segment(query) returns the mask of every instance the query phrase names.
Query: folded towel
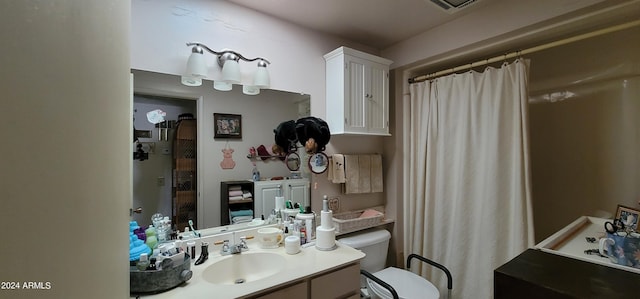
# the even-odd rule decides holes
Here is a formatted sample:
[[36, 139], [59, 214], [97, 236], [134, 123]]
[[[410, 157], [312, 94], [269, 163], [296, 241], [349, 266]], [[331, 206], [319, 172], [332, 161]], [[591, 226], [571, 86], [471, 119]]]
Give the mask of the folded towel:
[[251, 198], [252, 196], [251, 192], [247, 191], [243, 191], [245, 192], [241, 195], [245, 198]]
[[233, 217], [231, 220], [232, 223], [235, 224], [241, 223], [250, 222], [253, 220], [253, 216], [236, 216], [238, 217]]
[[229, 201], [240, 200], [246, 199], [244, 197], [240, 195], [241, 196], [231, 196], [227, 199], [229, 199]]
[[359, 162], [358, 155], [344, 155], [344, 164], [343, 166], [346, 179], [345, 180], [345, 193], [349, 194], [352, 193], [360, 193], [359, 182], [360, 184], [359, 173]]
[[241, 190], [231, 190], [227, 193], [229, 193], [229, 196], [241, 196], [243, 195], [243, 191]]
[[253, 216], [253, 210], [239, 210], [235, 211], [230, 211], [230, 214], [233, 219], [233, 217], [244, 216]]
[[359, 193], [371, 193], [371, 155], [358, 155], [358, 189]]
[[345, 155], [341, 154], [335, 154], [332, 156], [333, 166], [333, 183], [346, 183], [345, 162]]
[[368, 209], [364, 211], [358, 218], [366, 218], [378, 216], [382, 214], [382, 213], [376, 210], [372, 209]]
[[383, 178], [382, 163], [382, 159], [381, 155], [371, 155], [371, 193], [383, 192]]
[[229, 191], [238, 190], [242, 190], [242, 186], [238, 185], [231, 185], [233, 186], [229, 186], [228, 189]]

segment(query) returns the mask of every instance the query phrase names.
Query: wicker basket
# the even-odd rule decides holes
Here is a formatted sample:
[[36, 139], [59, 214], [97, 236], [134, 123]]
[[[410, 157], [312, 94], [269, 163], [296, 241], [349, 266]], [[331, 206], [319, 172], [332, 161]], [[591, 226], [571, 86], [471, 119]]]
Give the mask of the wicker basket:
[[381, 223], [384, 216], [383, 212], [379, 212], [379, 214], [374, 216], [368, 217], [359, 218], [364, 211], [363, 209], [358, 211], [348, 212], [336, 214], [333, 216], [333, 220], [335, 228], [337, 233], [341, 233], [353, 231], [361, 229], [375, 226]]

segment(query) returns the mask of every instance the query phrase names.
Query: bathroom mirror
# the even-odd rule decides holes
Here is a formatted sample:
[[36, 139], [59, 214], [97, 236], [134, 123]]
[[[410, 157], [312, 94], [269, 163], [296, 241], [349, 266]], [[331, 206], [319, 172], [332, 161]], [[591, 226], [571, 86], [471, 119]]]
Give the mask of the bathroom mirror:
[[299, 170], [300, 166], [300, 156], [296, 153], [290, 153], [286, 156], [285, 163], [290, 171], [295, 171]]
[[310, 171], [316, 174], [320, 174], [326, 171], [328, 167], [328, 156], [322, 152], [311, 155], [309, 158], [308, 163], [308, 164]]
[[[274, 129], [283, 120], [300, 118], [310, 114], [310, 95], [301, 93], [275, 90], [261, 90], [259, 95], [246, 95], [242, 93], [242, 86], [234, 85], [231, 91], [220, 91], [214, 90], [212, 81], [204, 80], [202, 86], [195, 87], [185, 86], [180, 83], [180, 76], [137, 70], [132, 70], [134, 89], [134, 123], [136, 130], [150, 131], [151, 137], [140, 139], [149, 154], [149, 159], [142, 161], [133, 161], [133, 207], [142, 207], [142, 213], [133, 215], [132, 219], [143, 225], [150, 224], [151, 215], [158, 212], [164, 215], [172, 215], [172, 184], [174, 156], [172, 143], [175, 130], [170, 128], [168, 140], [158, 140], [159, 129], [146, 121], [146, 113], [154, 109], [161, 109], [168, 112], [167, 119], [175, 119], [173, 110], [183, 102], [187, 103], [197, 121], [196, 190], [198, 195], [195, 212], [188, 216], [193, 219], [196, 230], [204, 231], [208, 234], [245, 228], [247, 223], [221, 227], [221, 195], [220, 186], [222, 181], [251, 180], [254, 166], [259, 170], [262, 179], [273, 177], [290, 177], [291, 168], [300, 168], [303, 177], [309, 177], [310, 173], [293, 156], [287, 162], [280, 159], [254, 160], [247, 158], [250, 148], [262, 145], [269, 149], [274, 143]], [[214, 138], [214, 113], [222, 113], [242, 115], [243, 138], [229, 139]], [[233, 149], [231, 168], [223, 169], [220, 164], [224, 158], [221, 150], [227, 148]], [[135, 142], [130, 150], [135, 151]], [[185, 227], [176, 227], [182, 232]], [[164, 164], [160, 165], [160, 159]]]

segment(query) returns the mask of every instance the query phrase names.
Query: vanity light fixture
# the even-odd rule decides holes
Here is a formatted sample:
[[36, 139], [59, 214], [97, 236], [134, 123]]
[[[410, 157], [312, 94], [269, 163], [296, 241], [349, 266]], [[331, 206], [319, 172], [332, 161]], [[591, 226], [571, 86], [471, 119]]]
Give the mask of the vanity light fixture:
[[222, 68], [221, 72], [222, 76], [220, 80], [214, 80], [214, 89], [221, 91], [228, 91], [232, 89], [232, 84], [241, 84], [241, 75], [239, 61], [242, 60], [249, 62], [257, 61], [257, 68], [251, 85], [243, 85], [243, 93], [250, 95], [256, 95], [260, 93], [260, 88], [270, 88], [270, 79], [267, 67], [270, 62], [264, 58], [260, 57], [250, 59], [235, 51], [229, 50], [214, 51], [207, 46], [200, 43], [190, 42], [185, 45], [192, 47], [192, 52], [187, 62], [187, 68], [186, 73], [182, 78], [182, 84], [189, 86], [202, 86], [202, 79], [206, 78], [207, 70], [207, 66], [204, 57], [204, 50], [217, 56], [217, 63]]

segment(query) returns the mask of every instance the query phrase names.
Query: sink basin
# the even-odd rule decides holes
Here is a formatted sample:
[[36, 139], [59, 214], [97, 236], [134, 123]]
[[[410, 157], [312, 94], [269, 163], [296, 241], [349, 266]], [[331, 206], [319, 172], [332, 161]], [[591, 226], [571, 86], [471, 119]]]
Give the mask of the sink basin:
[[249, 253], [244, 253], [229, 256], [210, 265], [203, 271], [203, 278], [210, 283], [227, 285], [248, 283], [269, 277], [279, 272], [284, 269], [285, 258], [278, 254], [265, 252]]

